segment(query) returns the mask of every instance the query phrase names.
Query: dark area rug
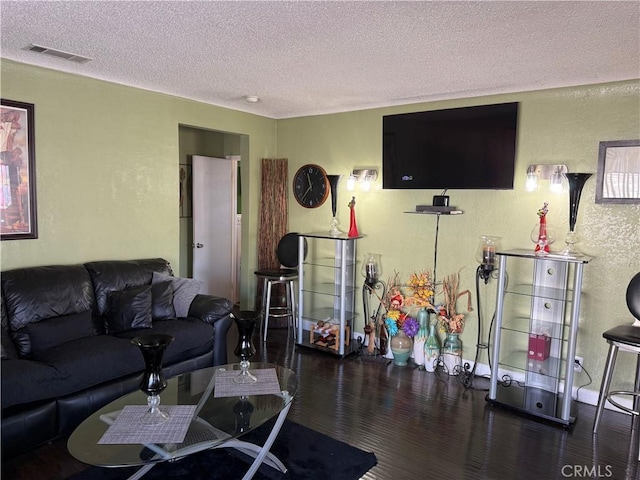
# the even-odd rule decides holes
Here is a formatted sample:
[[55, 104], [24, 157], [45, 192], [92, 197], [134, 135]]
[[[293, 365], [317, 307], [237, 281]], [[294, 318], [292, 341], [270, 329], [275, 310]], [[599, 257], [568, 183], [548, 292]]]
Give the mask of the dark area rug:
[[[305, 480], [357, 480], [377, 463], [375, 455], [351, 446], [291, 421], [286, 420], [271, 450], [289, 469], [285, 475], [263, 464], [253, 478], [257, 480], [267, 479], [272, 480], [292, 479]], [[231, 449], [214, 449], [194, 454], [174, 463], [159, 463], [142, 478], [146, 480], [198, 480], [202, 479], [231, 480], [240, 480], [249, 468], [251, 459], [243, 454]], [[69, 480], [123, 480], [134, 474], [140, 467], [113, 468], [92, 467], [67, 479]], [[262, 445], [270, 432], [273, 421], [245, 435], [240, 439]]]

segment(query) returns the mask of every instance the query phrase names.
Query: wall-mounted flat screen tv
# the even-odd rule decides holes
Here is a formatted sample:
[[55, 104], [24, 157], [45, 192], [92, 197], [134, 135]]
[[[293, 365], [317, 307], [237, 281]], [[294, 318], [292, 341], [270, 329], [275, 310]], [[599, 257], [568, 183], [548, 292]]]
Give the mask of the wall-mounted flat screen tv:
[[383, 116], [383, 189], [513, 189], [517, 130], [518, 103], [506, 103]]

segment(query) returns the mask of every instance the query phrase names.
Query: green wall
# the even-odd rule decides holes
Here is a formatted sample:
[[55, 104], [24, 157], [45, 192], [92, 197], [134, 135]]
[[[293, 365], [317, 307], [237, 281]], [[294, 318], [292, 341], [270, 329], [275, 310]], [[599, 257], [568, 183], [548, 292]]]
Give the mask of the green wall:
[[[534, 248], [529, 235], [537, 219], [536, 212], [545, 201], [549, 202], [549, 221], [559, 232], [558, 251], [564, 246], [562, 239], [568, 228], [568, 194], [550, 194], [545, 187], [531, 193], [524, 191], [526, 167], [533, 163], [564, 163], [573, 172], [596, 172], [599, 141], [640, 138], [640, 81], [455, 100], [282, 120], [278, 121], [278, 156], [289, 158], [289, 176], [305, 163], [319, 163], [330, 174], [343, 174], [338, 190], [338, 215], [343, 231], [348, 230], [350, 193], [346, 189], [346, 178], [353, 167], [377, 166], [380, 174], [382, 116], [387, 114], [516, 101], [520, 103], [515, 186], [511, 191], [450, 190], [451, 203], [464, 211], [464, 215], [440, 217], [437, 269], [438, 277], [461, 270], [461, 286], [472, 290], [475, 304], [475, 254], [481, 234], [501, 236], [503, 248]], [[585, 268], [582, 310], [576, 354], [585, 357], [585, 366], [593, 376], [596, 390], [603, 367], [607, 345], [601, 336], [602, 331], [618, 323], [631, 321], [625, 302], [625, 289], [630, 278], [640, 270], [640, 205], [595, 205], [595, 175], [587, 183], [583, 191], [577, 225], [583, 251], [595, 257]], [[430, 204], [433, 195], [440, 191], [382, 190], [380, 177], [369, 193], [355, 192], [358, 229], [365, 237], [357, 242], [359, 263], [367, 252], [381, 253], [384, 280], [399, 271], [405, 281], [411, 272], [433, 268], [436, 216], [403, 214], [414, 209], [416, 204]], [[317, 231], [324, 226], [328, 230], [331, 217], [330, 201], [315, 210], [306, 210], [290, 199], [290, 227], [292, 231]], [[485, 340], [495, 305], [495, 280], [480, 289], [484, 322], [483, 336]], [[471, 312], [462, 339], [466, 346], [465, 358], [474, 358], [477, 328], [477, 312]], [[626, 362], [625, 378], [634, 378], [630, 362]], [[362, 331], [364, 321], [360, 318], [355, 330]], [[362, 307], [359, 300], [356, 308], [361, 315]], [[479, 361], [487, 363], [486, 353]]]
[[[169, 260], [177, 272], [181, 271], [180, 260], [178, 200], [179, 125], [245, 135], [249, 138], [246, 151], [241, 152], [243, 173], [243, 206], [247, 213], [242, 241], [246, 264], [255, 265], [256, 251], [248, 246], [256, 243], [260, 158], [275, 156], [275, 120], [267, 118], [120, 85], [2, 60], [1, 71], [1, 98], [35, 104], [37, 210], [39, 239], [5, 241], [0, 245], [2, 270], [26, 266], [75, 263], [93, 260], [142, 258], [160, 256]], [[241, 288], [244, 300], [253, 302], [253, 268], [242, 271]]]
[[[419, 104], [327, 115], [275, 120], [170, 96], [2, 60], [1, 97], [35, 104], [36, 168], [39, 239], [1, 242], [1, 270], [25, 266], [76, 263], [90, 260], [163, 256], [180, 272], [180, 222], [178, 211], [179, 126], [237, 134], [227, 138], [249, 138], [245, 145], [241, 142], [243, 211], [241, 302], [247, 307], [253, 302], [261, 157], [288, 157], [290, 178], [303, 163], [319, 163], [331, 174], [347, 175], [354, 166], [381, 166], [381, 118], [384, 114], [513, 101], [520, 101], [520, 110], [515, 189], [511, 191], [448, 191], [452, 203], [464, 211], [462, 216], [441, 217], [438, 251], [438, 277], [461, 269], [462, 287], [474, 290], [475, 256], [479, 235], [501, 235], [503, 248], [533, 248], [528, 236], [537, 218], [535, 213], [545, 200], [549, 202], [549, 221], [562, 235], [567, 229], [568, 195], [551, 195], [543, 189], [533, 193], [524, 192], [525, 170], [529, 163], [566, 163], [571, 171], [596, 172], [599, 141], [640, 138], [640, 81], [635, 81]], [[630, 319], [624, 299], [627, 282], [640, 268], [640, 205], [595, 205], [595, 180], [590, 178], [583, 192], [577, 226], [583, 251], [595, 256], [585, 269], [582, 311], [578, 340], [578, 355], [583, 356], [597, 388], [605, 359], [606, 343], [601, 336], [603, 330]], [[435, 217], [404, 214], [418, 204], [429, 203], [436, 191], [382, 191], [380, 178], [368, 194], [356, 192], [356, 215], [360, 232], [366, 236], [358, 244], [358, 260], [367, 252], [381, 253], [385, 278], [397, 271], [405, 278], [413, 271], [433, 268]], [[330, 202], [315, 210], [305, 210], [290, 198], [290, 230], [316, 231], [330, 224]], [[495, 280], [480, 288], [486, 329], [495, 304]], [[477, 312], [470, 313], [463, 337], [468, 359], [474, 355]], [[345, 179], [338, 188], [338, 214], [343, 230], [348, 229], [348, 194]], [[622, 376], [633, 378], [632, 362], [622, 357]], [[362, 318], [355, 329], [362, 332]]]

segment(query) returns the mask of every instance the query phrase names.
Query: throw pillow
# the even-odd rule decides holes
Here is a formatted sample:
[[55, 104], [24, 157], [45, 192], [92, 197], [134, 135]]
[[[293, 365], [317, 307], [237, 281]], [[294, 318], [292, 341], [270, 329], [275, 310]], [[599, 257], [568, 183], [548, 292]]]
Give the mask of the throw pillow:
[[152, 299], [151, 284], [126, 289], [121, 291], [114, 291], [109, 293], [107, 299], [107, 309], [106, 313], [107, 329], [107, 333], [112, 334], [133, 329], [152, 327]]
[[174, 297], [172, 283], [171, 281], [163, 281], [151, 285], [152, 299], [152, 320], [176, 320], [176, 314], [174, 306]]
[[152, 284], [167, 281], [171, 281], [173, 292], [173, 303], [175, 310], [176, 316], [180, 318], [188, 316], [189, 308], [193, 300], [202, 290], [204, 286], [203, 282], [192, 278], [173, 277], [169, 275], [153, 272]]
[[36, 322], [30, 323], [22, 330], [29, 336], [31, 345], [31, 354], [43, 351], [61, 344], [82, 338], [93, 336], [94, 332], [92, 321], [92, 311], [85, 311], [78, 313], [50, 318]]

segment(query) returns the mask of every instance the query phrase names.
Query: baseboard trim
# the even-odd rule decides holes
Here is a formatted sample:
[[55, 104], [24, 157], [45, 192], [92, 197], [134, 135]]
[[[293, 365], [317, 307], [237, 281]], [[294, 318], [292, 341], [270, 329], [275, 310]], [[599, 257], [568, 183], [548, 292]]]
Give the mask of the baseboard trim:
[[[594, 406], [597, 406], [599, 394], [599, 390], [594, 390], [578, 385], [572, 387], [572, 398], [576, 401]], [[479, 362], [476, 371], [476, 375], [490, 378], [490, 368], [488, 364], [484, 364]], [[524, 381], [524, 376], [522, 372], [518, 372], [500, 369], [500, 373], [508, 375], [516, 381]], [[633, 408], [633, 401], [628, 397], [621, 397], [615, 396], [616, 400], [622, 405], [628, 408]], [[607, 402], [605, 408], [611, 410], [627, 414], [628, 412], [623, 411]], [[365, 339], [365, 346], [367, 337], [362, 333], [358, 332], [354, 332], [354, 339], [360, 337]], [[463, 359], [463, 364], [468, 362], [472, 369], [475, 360]], [[385, 358], [393, 359], [392, 354], [389, 350]], [[560, 386], [564, 387], [563, 382]], [[596, 384], [595, 388], [600, 387]]]

